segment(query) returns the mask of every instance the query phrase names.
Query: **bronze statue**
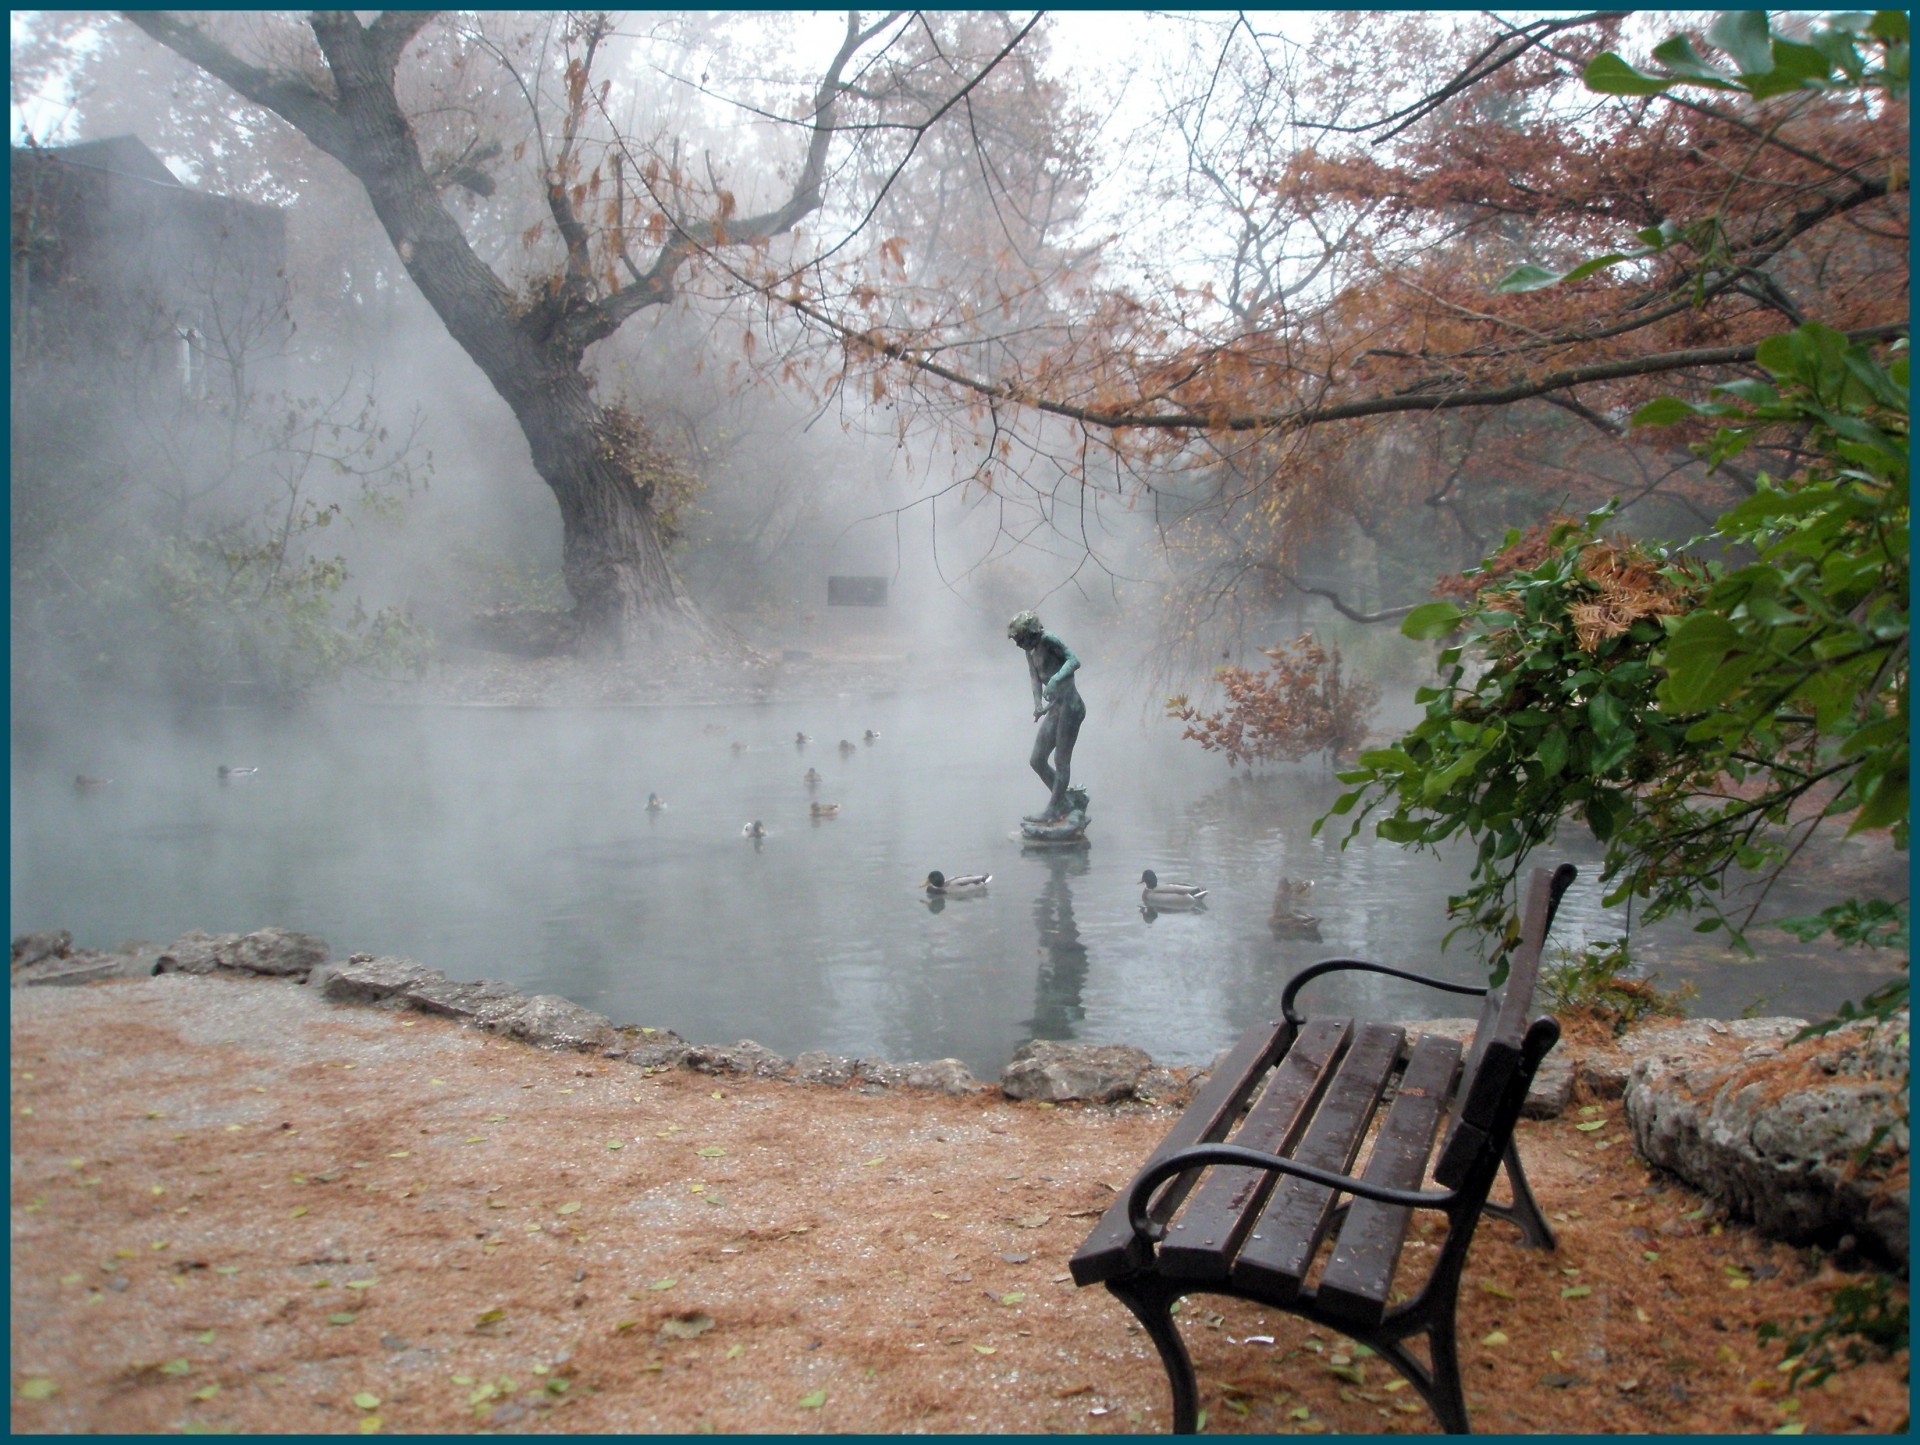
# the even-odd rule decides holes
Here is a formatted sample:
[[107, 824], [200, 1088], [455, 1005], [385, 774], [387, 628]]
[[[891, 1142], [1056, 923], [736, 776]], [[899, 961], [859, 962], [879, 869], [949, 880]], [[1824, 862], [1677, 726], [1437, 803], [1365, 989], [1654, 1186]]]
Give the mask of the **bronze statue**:
[[1070, 787], [1072, 753], [1087, 710], [1073, 678], [1081, 663], [1069, 647], [1056, 635], [1046, 630], [1034, 611], [1022, 611], [1008, 625], [1008, 637], [1026, 653], [1033, 693], [1034, 718], [1040, 722], [1029, 764], [1050, 790], [1049, 802], [1043, 811], [1023, 818], [1023, 835], [1048, 841], [1077, 839], [1086, 825], [1086, 791]]

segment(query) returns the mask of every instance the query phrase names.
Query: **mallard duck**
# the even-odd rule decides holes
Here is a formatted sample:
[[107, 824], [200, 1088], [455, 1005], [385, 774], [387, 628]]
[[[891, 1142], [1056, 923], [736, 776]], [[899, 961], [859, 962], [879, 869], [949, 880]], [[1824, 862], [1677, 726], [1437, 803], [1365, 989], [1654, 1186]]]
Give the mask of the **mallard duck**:
[[856, 751], [855, 746], [850, 740], [842, 738], [837, 746], [842, 755], [850, 755]]
[[815, 802], [810, 805], [810, 816], [815, 818], [832, 817], [837, 815], [841, 806], [837, 803], [829, 803]]
[[929, 894], [947, 897], [964, 897], [984, 893], [991, 878], [992, 874], [959, 875], [949, 878], [937, 869], [927, 875], [924, 886]]
[[74, 780], [75, 788], [82, 791], [97, 789], [109, 785], [112, 781], [111, 779], [84, 774], [77, 774]]
[[863, 741], [869, 744], [878, 739], [881, 735], [877, 730], [869, 729], [863, 733]]
[[1209, 890], [1193, 885], [1160, 880], [1152, 869], [1145, 869], [1139, 881], [1143, 884], [1142, 902], [1144, 906], [1161, 911], [1201, 906]]
[[650, 791], [645, 806], [645, 810], [651, 813], [665, 810], [667, 806], [656, 793]]
[[222, 778], [250, 776], [257, 774], [259, 770], [257, 766], [237, 767], [222, 764], [217, 767], [217, 775]]
[[731, 750], [736, 757], [748, 750], [748, 745], [742, 742], [735, 741], [730, 744]]
[[743, 825], [741, 831], [742, 836], [757, 840], [765, 839], [766, 831], [761, 820], [756, 819]]
[[801, 731], [795, 734], [794, 741], [796, 746], [803, 746], [813, 741], [812, 737]]
[[803, 782], [809, 787], [816, 787], [823, 779], [814, 767], [809, 767], [803, 777]]

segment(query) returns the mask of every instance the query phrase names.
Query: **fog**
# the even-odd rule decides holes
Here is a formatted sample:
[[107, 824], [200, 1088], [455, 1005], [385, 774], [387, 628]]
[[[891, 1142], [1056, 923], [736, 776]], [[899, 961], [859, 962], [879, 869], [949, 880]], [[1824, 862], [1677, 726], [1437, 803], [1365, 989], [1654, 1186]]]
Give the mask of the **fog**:
[[[15, 17], [11, 636], [12, 928], [70, 928], [83, 946], [281, 925], [321, 933], [335, 950], [411, 955], [456, 977], [493, 977], [703, 1039], [909, 1058], [957, 1055], [985, 1076], [1028, 1036], [1137, 1042], [1167, 1061], [1205, 1061], [1309, 959], [1345, 951], [1478, 977], [1479, 954], [1439, 942], [1471, 861], [1312, 832], [1340, 789], [1324, 754], [1246, 774], [1179, 737], [1168, 694], [1219, 704], [1214, 670], [1311, 631], [1379, 694], [1376, 737], [1410, 721], [1434, 651], [1397, 635], [1391, 620], [1499, 536], [1563, 502], [1500, 471], [1532, 438], [1514, 422], [1389, 426], [1332, 440], [1205, 435], [1149, 445], [948, 390], [768, 306], [781, 265], [874, 326], [978, 308], [980, 337], [951, 360], [987, 377], [1078, 338], [1071, 303], [1125, 269], [1101, 251], [1115, 150], [1147, 111], [1047, 55], [959, 123], [905, 141], [876, 123], [838, 151], [808, 228], [682, 274], [670, 302], [635, 313], [584, 350], [594, 404], [631, 416], [663, 462], [645, 474], [675, 576], [721, 640], [670, 686], [633, 659], [550, 642], [574, 618], [561, 505], [513, 408], [414, 285], [358, 184], [326, 157], [118, 20], [49, 13]], [[629, 154], [687, 161], [654, 183], [752, 214], [795, 183], [797, 130], [749, 102], [792, 88], [790, 34], [766, 17], [656, 17], [607, 41]], [[485, 61], [506, 43], [460, 21], [417, 96], [425, 160], [475, 186], [451, 202], [477, 254], [527, 308], [559, 272], [535, 159], [559, 143]], [[1017, 820], [1040, 803], [1026, 665], [1004, 629], [1029, 607], [1077, 652], [1088, 710], [1074, 771], [1092, 795], [1091, 847], [1053, 855], [1020, 849]], [[1861, 966], [1790, 949], [1739, 976], [1681, 932], [1653, 932], [1635, 954], [1718, 1007], [1820, 1008], [1861, 990]], [[1202, 276], [1232, 216], [1182, 209], [1161, 159], [1149, 166], [1163, 203], [1134, 236], [1165, 238], [1165, 274]], [[626, 672], [630, 707], [495, 707], [557, 670]], [[1142, 916], [1140, 869], [1201, 876], [1212, 906], [1191, 918]], [[1590, 838], [1565, 844], [1588, 869], [1565, 911], [1569, 947], [1626, 927], [1597, 897]], [[1279, 879], [1311, 880], [1318, 931], [1276, 933], [1268, 917]], [[993, 872], [986, 898], [931, 907], [920, 882], [928, 870]], [[948, 16], [962, 52], [992, 55], [1005, 17]], [[525, 74], [549, 123], [567, 34]], [[265, 47], [284, 19], [236, 16], [230, 34]], [[1638, 514], [1651, 532], [1688, 520], [1657, 495]], [[1368, 1002], [1416, 1014], [1435, 1005], [1389, 990]], [[866, 586], [868, 606], [835, 601], [831, 578]], [[1311, 466], [1326, 484], [1290, 491], [1289, 470]], [[1596, 459], [1601, 483], [1627, 478], [1624, 461]], [[652, 173], [608, 161], [609, 186]]]

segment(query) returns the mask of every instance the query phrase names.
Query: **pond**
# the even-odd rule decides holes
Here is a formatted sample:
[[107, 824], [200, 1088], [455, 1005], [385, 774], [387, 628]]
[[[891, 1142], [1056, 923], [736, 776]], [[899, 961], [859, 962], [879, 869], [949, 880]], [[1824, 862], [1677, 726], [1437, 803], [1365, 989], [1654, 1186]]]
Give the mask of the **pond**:
[[[278, 925], [321, 935], [334, 952], [406, 955], [459, 979], [500, 978], [529, 993], [562, 994], [619, 1022], [664, 1027], [703, 1044], [751, 1038], [787, 1056], [809, 1049], [903, 1061], [956, 1057], [986, 1080], [1030, 1037], [1138, 1044], [1164, 1063], [1202, 1063], [1276, 1003], [1291, 973], [1323, 956], [1365, 957], [1479, 982], [1484, 965], [1466, 937], [1442, 953], [1445, 899], [1466, 877], [1466, 852], [1435, 858], [1361, 836], [1345, 849], [1310, 829], [1340, 788], [1317, 761], [1247, 779], [1179, 737], [1176, 725], [1091, 704], [1074, 773], [1093, 799], [1087, 849], [1022, 851], [1016, 822], [1045, 798], [1025, 762], [1033, 733], [1020, 673], [965, 678], [947, 691], [718, 707], [549, 708], [344, 706], [292, 715], [246, 708], [210, 709], [179, 729], [153, 718], [13, 740], [11, 931], [66, 927], [84, 948]], [[1635, 934], [1661, 985], [1694, 984], [1696, 1014], [1822, 1013], [1880, 982], [1887, 967], [1759, 929], [1760, 962], [1739, 962], [1681, 922]], [[1468, 1012], [1458, 997], [1364, 976], [1324, 998], [1405, 1017]], [[1590, 865], [1564, 901], [1555, 943], [1618, 935], [1625, 915], [1602, 908]], [[1205, 912], [1143, 916], [1139, 878], [1143, 868], [1210, 887]], [[1319, 937], [1276, 937], [1267, 920], [1279, 877], [1313, 881], [1305, 907], [1320, 918]], [[993, 874], [985, 896], [931, 905], [920, 884], [930, 869]], [[1783, 898], [1774, 913], [1818, 907], [1816, 894]], [[1560, 853], [1585, 865], [1598, 855], [1589, 839]], [[80, 772], [114, 780], [93, 791], [74, 787]], [[838, 803], [837, 816], [812, 819], [811, 802]], [[751, 819], [765, 822], [763, 842], [741, 836]], [[259, 771], [220, 780], [219, 764]]]

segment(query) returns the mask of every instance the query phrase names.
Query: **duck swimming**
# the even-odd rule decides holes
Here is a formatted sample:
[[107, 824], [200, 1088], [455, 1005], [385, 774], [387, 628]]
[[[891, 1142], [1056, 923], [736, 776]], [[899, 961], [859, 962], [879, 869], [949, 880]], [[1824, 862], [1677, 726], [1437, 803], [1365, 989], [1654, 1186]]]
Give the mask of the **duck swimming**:
[[86, 791], [103, 787], [112, 783], [111, 779], [89, 775], [83, 773], [76, 775], [74, 782], [75, 789]]
[[959, 875], [949, 878], [937, 869], [927, 875], [924, 884], [926, 891], [930, 894], [946, 897], [959, 897], [972, 896], [984, 893], [992, 874]]
[[659, 797], [656, 793], [650, 792], [644, 808], [649, 812], [657, 812], [665, 810], [667, 805]]
[[1143, 884], [1142, 904], [1152, 909], [1163, 911], [1200, 907], [1209, 890], [1193, 885], [1160, 880], [1152, 869], [1145, 869], [1139, 881]]
[[815, 818], [832, 817], [839, 813], [841, 806], [837, 803], [829, 803], [815, 802], [810, 805], [810, 816]]
[[854, 744], [849, 740], [843, 738], [838, 744], [838, 748], [842, 755], [850, 755], [856, 750]]
[[250, 776], [257, 774], [259, 770], [257, 766], [247, 767], [235, 767], [222, 764], [217, 767], [217, 775], [222, 778]]
[[875, 730], [869, 729], [863, 733], [863, 741], [870, 744], [882, 735]]
[[822, 777], [813, 767], [809, 767], [807, 771], [803, 776], [803, 782], [809, 787], [815, 787], [822, 781]]
[[741, 835], [758, 841], [766, 837], [766, 831], [761, 820], [756, 819], [742, 826]]
[[803, 746], [810, 743], [813, 739], [802, 731], [795, 734], [794, 741], [796, 746]]

